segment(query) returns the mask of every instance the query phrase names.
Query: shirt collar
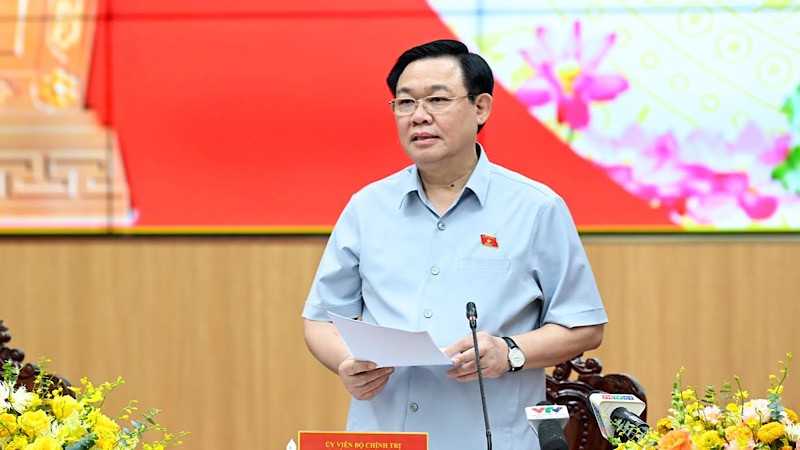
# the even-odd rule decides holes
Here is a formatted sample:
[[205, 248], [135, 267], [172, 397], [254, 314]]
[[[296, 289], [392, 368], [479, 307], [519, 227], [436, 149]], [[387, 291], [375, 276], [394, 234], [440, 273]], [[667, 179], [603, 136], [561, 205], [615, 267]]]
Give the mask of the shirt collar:
[[[465, 191], [468, 189], [475, 194], [481, 206], [484, 206], [488, 192], [490, 175], [490, 168], [491, 164], [483, 148], [480, 144], [476, 143], [476, 150], [478, 154], [478, 161], [472, 173], [465, 186]], [[401, 209], [410, 193], [417, 193], [420, 195], [424, 192], [419, 175], [418, 169], [416, 165], [412, 165], [404, 171], [406, 174], [399, 204]]]
[[470, 189], [477, 197], [481, 206], [485, 205], [486, 199], [488, 194], [491, 168], [491, 164], [482, 146], [476, 143], [476, 150], [478, 154], [478, 161], [474, 170], [465, 186], [466, 189]]

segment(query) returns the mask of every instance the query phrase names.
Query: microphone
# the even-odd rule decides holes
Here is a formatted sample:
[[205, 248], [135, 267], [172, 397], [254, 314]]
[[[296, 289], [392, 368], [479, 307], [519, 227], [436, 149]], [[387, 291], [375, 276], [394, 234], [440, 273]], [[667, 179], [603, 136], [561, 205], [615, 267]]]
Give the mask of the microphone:
[[541, 401], [534, 407], [529, 407], [525, 409], [528, 420], [531, 427], [538, 436], [541, 450], [570, 450], [564, 434], [563, 430], [569, 420], [569, 414], [566, 406], [560, 405], [554, 405], [547, 401]]
[[645, 403], [635, 396], [628, 394], [610, 394], [599, 391], [589, 394], [589, 401], [602, 434], [605, 438], [616, 437], [623, 442], [632, 441], [637, 442], [649, 429], [649, 425], [639, 417], [646, 407]]
[[477, 324], [477, 314], [476, 305], [472, 302], [468, 302], [466, 306], [466, 315], [469, 321], [470, 327], [472, 330], [476, 330]]
[[466, 306], [466, 315], [468, 319], [472, 333], [473, 340], [476, 358], [476, 363], [481, 397], [486, 434], [487, 444], [487, 449], [492, 450], [492, 441], [485, 395], [482, 371], [480, 363], [480, 356], [476, 331], [477, 325], [477, 311], [475, 303], [469, 301]]

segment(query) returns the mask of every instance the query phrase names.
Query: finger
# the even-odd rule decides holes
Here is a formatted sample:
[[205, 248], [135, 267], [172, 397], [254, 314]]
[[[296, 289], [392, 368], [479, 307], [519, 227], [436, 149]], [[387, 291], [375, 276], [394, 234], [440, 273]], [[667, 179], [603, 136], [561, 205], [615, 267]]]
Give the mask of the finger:
[[368, 372], [374, 370], [377, 366], [374, 362], [368, 361], [359, 361], [350, 359], [345, 361], [340, 369], [345, 375], [353, 376], [361, 373]]
[[467, 375], [460, 377], [455, 378], [456, 381], [461, 382], [469, 382], [474, 381], [478, 379], [477, 374], [470, 374], [472, 375]]
[[381, 382], [377, 384], [374, 388], [363, 393], [361, 400], [370, 400], [374, 398], [384, 389], [388, 382], [389, 378], [388, 376], [380, 380], [376, 380]]
[[474, 360], [461, 365], [458, 367], [447, 371], [447, 376], [451, 378], [455, 378], [469, 374], [476, 373], [477, 369]]
[[387, 383], [391, 372], [389, 372], [362, 385], [358, 386], [354, 389], [354, 397], [360, 400], [367, 400], [372, 398], [380, 392]]
[[356, 375], [352, 377], [352, 385], [355, 387], [363, 389], [363, 388], [372, 384], [383, 377], [388, 377], [394, 370], [394, 368], [389, 367], [387, 368], [376, 369], [368, 372], [364, 372]]
[[444, 348], [444, 353], [449, 356], [452, 356], [465, 351], [473, 347], [473, 343], [471, 334], [460, 339], [445, 349]]
[[[474, 360], [462, 366], [462, 371], [455, 373], [453, 378], [460, 382], [464, 382], [477, 380], [479, 377], [478, 366]], [[495, 378], [495, 376], [491, 375], [492, 371], [485, 361], [481, 361], [481, 371], [480, 375], [484, 378]]]
[[376, 378], [365, 384], [362, 388], [362, 392], [367, 392], [373, 390], [377, 387], [381, 385], [386, 383], [389, 379], [391, 374], [387, 374]]
[[469, 347], [471, 348], [466, 349], [458, 356], [453, 358], [453, 365], [463, 365], [475, 360], [475, 354], [474, 347]]
[[387, 379], [394, 372], [394, 368], [390, 367], [385, 368], [377, 369], [363, 374], [364, 381], [362, 385], [365, 386], [372, 384], [384, 378]]
[[[472, 381], [478, 379], [478, 370], [474, 360], [463, 365], [458, 368], [448, 371], [446, 376], [461, 382]], [[503, 375], [504, 371], [499, 371], [496, 367], [489, 365], [486, 361], [482, 361], [481, 368], [483, 378], [497, 378]]]
[[456, 380], [456, 381], [461, 382], [466, 382], [473, 381], [478, 379], [478, 376], [477, 371], [471, 371], [471, 372], [460, 374], [452, 378]]

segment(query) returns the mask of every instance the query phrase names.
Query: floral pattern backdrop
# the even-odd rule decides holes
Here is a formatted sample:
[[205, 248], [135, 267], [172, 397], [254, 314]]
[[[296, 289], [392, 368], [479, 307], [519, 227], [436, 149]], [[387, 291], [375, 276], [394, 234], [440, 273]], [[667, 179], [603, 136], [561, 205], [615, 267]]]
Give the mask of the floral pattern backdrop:
[[685, 230], [774, 231], [800, 229], [800, 2], [792, 0], [766, 0], [754, 2], [625, 0], [611, 1], [542, 1], [502, 0], [496, 1], [428, 0], [453, 33], [486, 58], [494, 70], [497, 81], [578, 155], [601, 168], [610, 179], [652, 206], [666, 209], [672, 222]]

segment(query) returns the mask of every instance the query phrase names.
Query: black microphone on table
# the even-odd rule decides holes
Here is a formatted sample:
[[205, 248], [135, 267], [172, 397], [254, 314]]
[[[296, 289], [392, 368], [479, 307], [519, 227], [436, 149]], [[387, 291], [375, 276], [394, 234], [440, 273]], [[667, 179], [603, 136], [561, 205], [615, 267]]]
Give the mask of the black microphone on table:
[[541, 450], [569, 450], [569, 446], [566, 440], [563, 430], [570, 418], [566, 405], [554, 405], [550, 402], [545, 400], [540, 402], [534, 407], [530, 407], [526, 408], [526, 415], [531, 427], [538, 437]]
[[650, 426], [639, 417], [646, 407], [645, 403], [632, 394], [611, 394], [600, 391], [595, 391], [589, 395], [589, 406], [592, 408], [602, 434], [606, 439], [617, 438], [623, 442], [630, 441], [636, 442], [646, 434]]
[[469, 321], [472, 334], [476, 359], [477, 370], [484, 418], [487, 442], [487, 449], [492, 450], [492, 441], [487, 408], [486, 403], [484, 386], [481, 366], [480, 363], [480, 355], [476, 331], [477, 325], [477, 310], [474, 302], [468, 302], [466, 306], [466, 315]]

